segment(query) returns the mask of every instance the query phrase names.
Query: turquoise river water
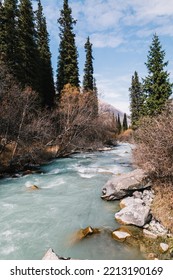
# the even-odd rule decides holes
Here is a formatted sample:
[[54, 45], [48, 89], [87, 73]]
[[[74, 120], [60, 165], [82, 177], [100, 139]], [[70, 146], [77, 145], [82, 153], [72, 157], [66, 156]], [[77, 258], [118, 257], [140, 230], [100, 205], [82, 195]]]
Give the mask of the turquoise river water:
[[[102, 260], [115, 259], [142, 259], [140, 252], [112, 239], [110, 231], [119, 227], [114, 218], [115, 212], [119, 210], [119, 203], [103, 201], [100, 197], [102, 189], [107, 180], [114, 174], [124, 173], [132, 170], [131, 161], [131, 146], [128, 144], [120, 144], [111, 151], [75, 154], [68, 158], [55, 160], [46, 165], [42, 166], [42, 174], [29, 175], [18, 178], [9, 178], [0, 180], [0, 260], [40, 260], [50, 247], [59, 255], [65, 257], [70, 257], [78, 259]], [[73, 237], [76, 231], [87, 226], [105, 229], [99, 234], [89, 236], [79, 242], [73, 242]], [[29, 187], [34, 184], [41, 188], [36, 191], [29, 191]]]

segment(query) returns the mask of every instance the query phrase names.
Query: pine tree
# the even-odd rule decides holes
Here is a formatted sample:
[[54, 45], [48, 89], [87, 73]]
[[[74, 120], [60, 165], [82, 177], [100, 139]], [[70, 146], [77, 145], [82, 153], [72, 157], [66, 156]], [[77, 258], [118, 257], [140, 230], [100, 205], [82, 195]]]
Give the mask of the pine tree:
[[38, 9], [36, 13], [37, 31], [37, 43], [39, 58], [39, 76], [40, 80], [39, 87], [39, 93], [41, 94], [42, 104], [51, 108], [53, 106], [55, 93], [53, 77], [53, 72], [51, 62], [51, 55], [49, 45], [49, 36], [47, 30], [46, 18], [43, 14], [43, 8], [40, 0], [38, 0]]
[[64, 85], [68, 84], [68, 83], [72, 85], [72, 86], [79, 87], [79, 79], [78, 60], [78, 56], [77, 49], [75, 43], [75, 35], [73, 31], [73, 27], [76, 23], [76, 19], [75, 21], [72, 16], [72, 11], [70, 7], [69, 8], [68, 0], [64, 0], [63, 7], [63, 8], [60, 13], [60, 17], [58, 21], [58, 22], [60, 26], [60, 39], [59, 54], [58, 58], [57, 75], [57, 82], [56, 87], [60, 97], [61, 90], [63, 89]]
[[118, 113], [117, 122], [117, 128], [118, 134], [120, 134], [122, 129], [122, 127], [119, 114]]
[[123, 131], [126, 131], [128, 128], [127, 117], [126, 113], [124, 113], [123, 122]]
[[17, 76], [18, 74], [18, 80], [21, 82], [22, 86], [30, 86], [35, 90], [39, 90], [39, 81], [38, 68], [39, 62], [38, 57], [38, 53], [36, 41], [36, 33], [34, 21], [34, 15], [32, 7], [32, 4], [30, 0], [22, 0], [20, 1], [19, 10], [18, 26], [19, 44], [19, 62]]
[[130, 103], [131, 119], [131, 123], [133, 128], [136, 128], [138, 124], [138, 122], [140, 118], [143, 114], [143, 109], [144, 97], [142, 89], [142, 85], [140, 81], [139, 80], [138, 74], [135, 70], [134, 76], [132, 76], [131, 88], [129, 88], [130, 94]]
[[4, 0], [3, 5], [1, 2], [0, 5], [0, 59], [4, 61], [14, 76], [16, 71], [16, 66], [18, 63], [18, 58], [17, 54], [18, 50], [18, 45], [17, 24], [17, 0]]
[[168, 60], [166, 63], [164, 60], [165, 56], [165, 52], [162, 48], [159, 38], [156, 34], [154, 34], [151, 46], [150, 45], [149, 53], [147, 58], [148, 60], [146, 64], [148, 71], [148, 76], [143, 80], [144, 84], [144, 91], [146, 95], [145, 110], [145, 114], [148, 115], [152, 116], [157, 114], [161, 112], [166, 102], [170, 96], [172, 92], [172, 85], [169, 80], [169, 73], [163, 69], [168, 65]]
[[91, 45], [90, 40], [88, 36], [86, 43], [85, 44], [86, 59], [85, 63], [84, 72], [83, 85], [84, 91], [93, 91], [94, 87], [94, 80], [93, 75], [94, 71], [93, 68], [93, 64], [92, 47], [92, 43]]

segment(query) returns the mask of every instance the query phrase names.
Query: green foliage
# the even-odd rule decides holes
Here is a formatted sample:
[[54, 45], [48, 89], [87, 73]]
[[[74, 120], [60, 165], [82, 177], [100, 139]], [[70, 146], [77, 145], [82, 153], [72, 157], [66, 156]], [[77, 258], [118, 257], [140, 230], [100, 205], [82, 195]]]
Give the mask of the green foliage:
[[51, 55], [49, 45], [49, 36], [47, 30], [46, 19], [43, 14], [43, 9], [40, 0], [38, 0], [38, 9], [36, 13], [36, 17], [37, 37], [37, 44], [39, 56], [39, 79], [40, 77], [39, 86], [39, 91], [41, 95], [42, 103], [45, 106], [52, 107], [54, 103], [54, 99], [55, 93], [53, 77], [53, 72], [51, 64]]
[[123, 122], [123, 131], [126, 131], [128, 128], [127, 117], [126, 113], [124, 113]]
[[129, 88], [130, 94], [130, 103], [131, 119], [131, 123], [133, 128], [136, 128], [138, 125], [139, 120], [143, 113], [143, 109], [144, 97], [142, 89], [142, 85], [139, 80], [138, 73], [135, 71], [134, 75], [132, 77], [131, 87]]
[[34, 15], [32, 7], [32, 4], [30, 0], [22, 0], [20, 1], [19, 10], [18, 24], [19, 46], [19, 60], [17, 76], [19, 81], [21, 82], [22, 86], [26, 86], [24, 85], [30, 86], [35, 90], [39, 90], [39, 81], [38, 76], [39, 78], [38, 70], [39, 60], [37, 47], [36, 40], [36, 34], [34, 20]]
[[63, 9], [61, 10], [60, 17], [58, 21], [60, 25], [60, 41], [59, 52], [57, 70], [57, 85], [56, 83], [57, 90], [60, 96], [61, 91], [66, 84], [70, 83], [72, 86], [79, 87], [79, 83], [78, 56], [77, 49], [75, 43], [75, 35], [73, 31], [73, 27], [76, 23], [72, 16], [72, 11], [70, 7], [69, 8], [68, 0], [64, 0]]
[[18, 51], [18, 43], [17, 22], [17, 0], [4, 0], [3, 5], [1, 2], [0, 7], [0, 59], [4, 61], [8, 66], [12, 73], [15, 74], [16, 70], [16, 66], [18, 63], [17, 55]]
[[88, 36], [86, 44], [85, 45], [86, 58], [84, 70], [83, 87], [85, 91], [91, 90], [92, 92], [94, 88], [94, 80], [93, 75], [94, 71], [93, 68], [93, 64], [92, 47], [92, 43], [91, 45], [90, 40]]
[[148, 60], [146, 64], [148, 71], [148, 75], [143, 81], [144, 85], [143, 86], [145, 94], [144, 114], [147, 115], [151, 116], [156, 115], [162, 111], [166, 102], [170, 96], [172, 92], [172, 85], [169, 80], [169, 73], [163, 69], [168, 65], [168, 62], [164, 62], [165, 55], [165, 51], [162, 48], [159, 38], [156, 34], [154, 34], [151, 46], [149, 52], [148, 56]]

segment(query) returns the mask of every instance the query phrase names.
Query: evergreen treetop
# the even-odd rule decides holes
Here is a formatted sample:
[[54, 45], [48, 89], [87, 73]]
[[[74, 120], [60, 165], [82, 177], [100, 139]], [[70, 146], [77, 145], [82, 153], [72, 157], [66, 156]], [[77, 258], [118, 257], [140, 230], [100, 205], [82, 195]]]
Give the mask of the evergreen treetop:
[[139, 82], [139, 77], [137, 72], [135, 71], [133, 76], [132, 77], [131, 87], [129, 88], [130, 94], [130, 103], [131, 119], [131, 123], [133, 128], [136, 128], [138, 124], [138, 122], [140, 118], [143, 114], [143, 109], [144, 97], [142, 89], [142, 85], [140, 81]]
[[46, 18], [43, 14], [43, 8], [40, 0], [38, 0], [38, 9], [36, 13], [36, 17], [37, 37], [37, 45], [39, 56], [39, 76], [40, 80], [39, 85], [39, 91], [41, 95], [42, 100], [42, 104], [45, 106], [52, 107], [54, 103], [55, 89], [54, 90], [53, 72], [51, 62], [51, 55], [49, 45], [49, 36], [47, 30]]
[[126, 131], [128, 128], [127, 116], [125, 112], [124, 114], [123, 121], [123, 131]]
[[18, 27], [19, 43], [19, 55], [20, 53], [19, 59], [20, 59], [18, 67], [18, 78], [21, 83], [23, 86], [27, 85], [32, 87], [35, 90], [39, 90], [39, 78], [38, 67], [39, 63], [38, 52], [36, 41], [36, 34], [34, 18], [34, 14], [31, 1], [29, 0], [22, 0], [20, 1], [19, 10]]
[[60, 37], [59, 54], [58, 58], [57, 75], [57, 90], [60, 95], [61, 91], [66, 84], [70, 83], [72, 86], [79, 87], [79, 79], [78, 60], [78, 56], [77, 49], [75, 43], [75, 35], [73, 31], [73, 28], [76, 23], [76, 19], [75, 21], [72, 16], [72, 11], [70, 7], [69, 8], [68, 0], [64, 0], [63, 7], [60, 13], [60, 17], [58, 20], [58, 22], [60, 26]]
[[18, 0], [4, 0], [3, 5], [0, 1], [0, 59], [2, 59], [8, 66], [10, 70], [13, 74], [15, 74], [16, 66], [18, 63], [17, 55], [18, 49], [18, 43], [17, 22], [17, 4]]
[[85, 91], [93, 91], [94, 89], [94, 83], [93, 72], [94, 74], [93, 66], [93, 62], [92, 47], [92, 43], [91, 45], [90, 40], [88, 36], [86, 43], [85, 44], [86, 59], [85, 63], [84, 72], [83, 87]]
[[148, 75], [143, 81], [143, 86], [146, 97], [145, 106], [145, 114], [148, 115], [152, 116], [157, 114], [161, 112], [166, 102], [170, 96], [172, 92], [172, 85], [169, 80], [169, 73], [163, 69], [168, 65], [168, 61], [164, 61], [165, 56], [165, 52], [162, 48], [159, 38], [156, 34], [154, 34], [151, 45], [149, 51], [146, 64], [148, 71]]
[[122, 129], [122, 127], [120, 119], [120, 115], [118, 113], [117, 122], [117, 128], [118, 134], [120, 134]]

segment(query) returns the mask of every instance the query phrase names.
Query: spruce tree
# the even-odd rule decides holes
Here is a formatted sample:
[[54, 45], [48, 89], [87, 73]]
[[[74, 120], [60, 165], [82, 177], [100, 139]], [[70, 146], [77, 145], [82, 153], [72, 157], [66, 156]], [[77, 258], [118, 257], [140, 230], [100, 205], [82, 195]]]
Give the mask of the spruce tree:
[[68, 84], [68, 83], [72, 85], [72, 86], [79, 87], [79, 79], [78, 60], [78, 56], [77, 49], [75, 43], [75, 35], [73, 29], [74, 25], [76, 24], [76, 20], [73, 19], [72, 15], [72, 11], [70, 7], [69, 8], [68, 0], [64, 0], [63, 7], [60, 13], [60, 17], [58, 21], [58, 22], [60, 26], [60, 41], [59, 52], [57, 70], [57, 80], [56, 87], [60, 97], [61, 90], [63, 89], [64, 85]]
[[164, 61], [165, 56], [165, 52], [162, 48], [159, 38], [155, 33], [152, 40], [152, 43], [150, 47], [148, 57], [147, 56], [148, 61], [145, 63], [147, 67], [148, 71], [148, 76], [143, 80], [144, 86], [144, 91], [146, 95], [145, 108], [145, 114], [148, 115], [152, 116], [157, 114], [161, 112], [166, 102], [170, 96], [172, 92], [172, 85], [169, 80], [169, 73], [163, 69], [168, 65], [168, 61]]
[[37, 26], [36, 24], [37, 30], [37, 43], [39, 59], [39, 80], [40, 78], [39, 87], [39, 93], [41, 94], [42, 104], [45, 106], [52, 107], [54, 103], [55, 89], [54, 90], [53, 72], [51, 62], [51, 55], [49, 45], [49, 36], [47, 30], [46, 18], [43, 14], [43, 8], [40, 0], [38, 0], [38, 9], [36, 13], [36, 20]]
[[144, 97], [143, 93], [142, 86], [141, 82], [139, 80], [138, 73], [135, 71], [134, 75], [132, 77], [131, 88], [129, 88], [130, 94], [130, 104], [131, 118], [131, 122], [132, 128], [136, 128], [138, 124], [138, 122], [140, 118], [143, 114], [143, 109]]
[[1, 2], [0, 5], [0, 58], [6, 64], [13, 75], [15, 75], [16, 69], [16, 67], [18, 63], [18, 55], [17, 57], [18, 49], [18, 45], [17, 24], [17, 0], [4, 0], [3, 5]]
[[19, 10], [18, 27], [19, 45], [19, 54], [18, 76], [18, 80], [21, 82], [22, 86], [30, 86], [35, 90], [39, 90], [39, 77], [38, 68], [39, 62], [38, 57], [38, 53], [36, 41], [36, 33], [34, 19], [34, 15], [32, 7], [32, 4], [30, 0], [22, 0], [20, 1]]
[[122, 127], [119, 114], [118, 113], [117, 122], [117, 128], [118, 134], [120, 134], [122, 129]]
[[88, 36], [86, 43], [85, 44], [86, 59], [85, 63], [84, 72], [83, 85], [84, 91], [93, 91], [94, 87], [94, 80], [93, 75], [94, 71], [93, 68], [93, 64], [92, 47], [92, 43], [91, 45], [90, 40]]
[[123, 122], [123, 131], [126, 131], [128, 128], [127, 117], [126, 113], [124, 113]]

